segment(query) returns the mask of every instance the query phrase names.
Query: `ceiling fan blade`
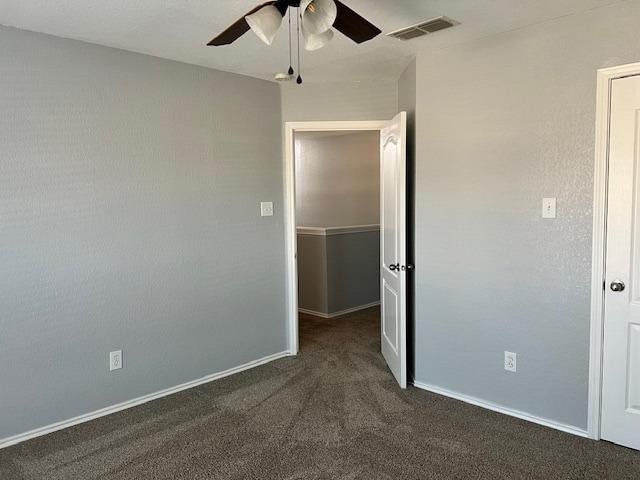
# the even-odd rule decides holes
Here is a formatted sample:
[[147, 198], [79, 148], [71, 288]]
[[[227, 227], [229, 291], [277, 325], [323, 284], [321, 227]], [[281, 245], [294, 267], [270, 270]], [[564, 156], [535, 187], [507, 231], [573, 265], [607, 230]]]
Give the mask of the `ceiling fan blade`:
[[[223, 32], [207, 44], [209, 46], [218, 46], [227, 45], [232, 43], [250, 30], [249, 25], [246, 20], [245, 17], [254, 13], [266, 6], [270, 5], [274, 5], [282, 11], [282, 2], [277, 0], [267, 2], [258, 6], [246, 14], [229, 27]], [[286, 13], [286, 6], [284, 10]]]
[[372, 39], [381, 33], [381, 30], [364, 18], [338, 0], [334, 0], [338, 10], [336, 21], [334, 22], [333, 27], [354, 41], [359, 44]]

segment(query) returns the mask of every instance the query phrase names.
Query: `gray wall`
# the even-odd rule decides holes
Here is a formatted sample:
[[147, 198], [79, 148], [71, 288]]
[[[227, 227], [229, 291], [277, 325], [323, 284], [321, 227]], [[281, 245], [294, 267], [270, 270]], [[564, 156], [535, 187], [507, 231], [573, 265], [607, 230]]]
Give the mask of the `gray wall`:
[[301, 233], [297, 234], [298, 284], [298, 302], [300, 308], [324, 314], [334, 314], [345, 310], [359, 307], [380, 301], [379, 257], [380, 245], [380, 231], [368, 231], [323, 235], [310, 235]]
[[[592, 175], [594, 158], [596, 69], [640, 60], [640, 1], [628, 1], [428, 54], [419, 54], [417, 64], [416, 269], [416, 380], [577, 427], [586, 429], [590, 306], [590, 282], [592, 227]], [[558, 219], [541, 220], [541, 199], [546, 196], [558, 197]], [[503, 370], [503, 350], [519, 353], [517, 374], [509, 374]]]
[[[408, 135], [409, 137], [408, 148], [413, 150], [415, 137], [415, 121], [416, 99], [417, 84], [416, 83], [416, 73], [417, 66], [416, 59], [413, 59], [403, 72], [398, 80], [398, 111], [406, 111], [408, 118]], [[408, 152], [410, 157], [412, 152]]]
[[373, 231], [327, 236], [327, 279], [328, 313], [334, 313], [381, 301], [380, 300], [380, 231]]
[[[218, 372], [286, 349], [282, 192], [280, 87], [266, 82], [101, 47], [0, 27], [0, 147], [0, 267], [0, 439]], [[123, 348], [124, 369], [111, 374], [108, 370], [108, 351]], [[259, 218], [259, 201], [274, 200], [276, 217]]]
[[382, 120], [391, 119], [397, 112], [397, 82], [387, 81], [378, 82], [360, 82], [304, 83], [300, 86], [295, 84], [281, 84], [282, 108], [283, 121], [330, 121], [353, 120]]
[[296, 222], [298, 226], [325, 227], [379, 224], [380, 218], [380, 132], [365, 131], [327, 136], [316, 132], [302, 132], [295, 135]]
[[327, 244], [325, 236], [298, 234], [297, 239], [298, 294], [298, 304], [299, 308], [322, 313], [329, 313], [327, 286]]

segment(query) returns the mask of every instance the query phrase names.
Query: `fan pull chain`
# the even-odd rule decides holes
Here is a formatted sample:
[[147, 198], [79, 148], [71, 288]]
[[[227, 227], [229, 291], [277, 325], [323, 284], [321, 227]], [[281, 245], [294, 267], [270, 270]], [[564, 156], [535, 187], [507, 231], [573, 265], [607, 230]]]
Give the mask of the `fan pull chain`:
[[289, 34], [289, 56], [290, 64], [288, 72], [288, 75], [292, 75], [294, 74], [294, 70], [292, 66], [292, 31], [291, 18], [291, 14], [292, 8], [289, 8], [288, 11]]
[[301, 71], [300, 50], [300, 12], [298, 7], [297, 22], [297, 45], [298, 67], [298, 74], [299, 72], [296, 82], [298, 84], [302, 84], [303, 81], [301, 75]]

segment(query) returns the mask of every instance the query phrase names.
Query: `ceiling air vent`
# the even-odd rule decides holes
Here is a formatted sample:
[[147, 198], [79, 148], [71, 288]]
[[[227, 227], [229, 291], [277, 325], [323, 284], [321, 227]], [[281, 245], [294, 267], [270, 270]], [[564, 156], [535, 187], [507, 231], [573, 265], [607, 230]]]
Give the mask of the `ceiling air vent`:
[[395, 31], [387, 34], [387, 36], [403, 40], [408, 40], [446, 29], [459, 24], [460, 23], [444, 16], [443, 16], [422, 23]]

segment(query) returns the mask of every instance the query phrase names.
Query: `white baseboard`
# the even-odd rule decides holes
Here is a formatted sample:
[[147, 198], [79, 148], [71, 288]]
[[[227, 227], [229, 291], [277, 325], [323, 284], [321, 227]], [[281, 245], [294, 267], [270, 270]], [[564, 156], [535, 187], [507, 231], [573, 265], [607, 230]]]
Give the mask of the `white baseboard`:
[[301, 313], [313, 316], [315, 316], [323, 318], [329, 318], [329, 315], [325, 313], [319, 312], [313, 310], [301, 308], [298, 308], [298, 312]]
[[186, 383], [143, 396], [72, 418], [10, 437], [0, 439], [0, 449], [60, 430], [82, 423], [136, 406], [204, 384], [219, 379], [259, 366], [290, 355], [290, 352], [286, 351], [267, 356], [221, 372], [212, 374]]
[[494, 404], [486, 401], [435, 386], [415, 381], [413, 381], [414, 387], [471, 404], [477, 406], [544, 426], [582, 437], [590, 438], [588, 432], [579, 428], [539, 417], [523, 412]]
[[329, 319], [355, 312], [377, 306], [379, 306], [382, 302], [378, 301], [367, 304], [335, 312], [329, 314], [301, 308], [298, 309], [299, 313], [302, 313], [319, 317]]

